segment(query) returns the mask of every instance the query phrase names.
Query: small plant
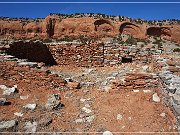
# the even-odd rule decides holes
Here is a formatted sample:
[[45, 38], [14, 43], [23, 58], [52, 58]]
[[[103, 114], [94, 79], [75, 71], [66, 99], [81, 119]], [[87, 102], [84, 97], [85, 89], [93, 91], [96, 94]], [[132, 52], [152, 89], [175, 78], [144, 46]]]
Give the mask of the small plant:
[[180, 48], [176, 48], [172, 51], [175, 52], [180, 52]]
[[133, 38], [135, 37], [130, 36], [125, 42], [127, 44], [132, 44], [130, 45], [135, 44], [133, 45], [137, 44], [137, 39]]
[[43, 42], [48, 43], [52, 42], [52, 40], [50, 39], [44, 39]]
[[68, 36], [64, 36], [64, 38], [61, 38], [56, 41], [62, 41], [71, 42], [75, 39], [73, 38]]

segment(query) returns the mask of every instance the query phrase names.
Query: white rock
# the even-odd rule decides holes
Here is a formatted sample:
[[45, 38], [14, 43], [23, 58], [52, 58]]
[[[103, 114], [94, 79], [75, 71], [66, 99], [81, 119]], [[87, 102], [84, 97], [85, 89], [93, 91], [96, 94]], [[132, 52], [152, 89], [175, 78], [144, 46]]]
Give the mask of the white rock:
[[36, 132], [37, 124], [37, 122], [35, 122], [31, 123], [30, 121], [25, 123], [25, 127], [24, 127], [26, 130], [26, 132], [32, 132], [32, 133]]
[[86, 121], [90, 123], [94, 120], [95, 116], [93, 114], [92, 116], [86, 117]]
[[83, 98], [82, 99], [81, 97], [80, 102], [85, 102], [87, 100]]
[[50, 110], [54, 109], [60, 105], [60, 98], [58, 94], [51, 94], [53, 95], [48, 95], [48, 100], [45, 106], [47, 110], [48, 109]]
[[109, 92], [112, 88], [109, 86], [103, 86], [101, 89], [106, 92]]
[[85, 107], [90, 108], [90, 105], [89, 104], [85, 104]]
[[138, 92], [140, 91], [138, 90], [133, 90], [133, 92], [137, 93]]
[[27, 109], [34, 110], [36, 108], [36, 104], [28, 104], [24, 106], [23, 107]]
[[83, 106], [82, 111], [86, 113], [90, 113], [93, 112], [89, 109], [85, 107], [84, 108]]
[[165, 117], [166, 114], [165, 113], [161, 113], [160, 115], [161, 117]]
[[24, 100], [28, 99], [29, 96], [28, 95], [26, 96], [20, 96], [20, 99]]
[[33, 68], [38, 66], [39, 65], [35, 62], [19, 62], [18, 65], [23, 66], [29, 66]]
[[13, 85], [15, 86], [11, 88], [8, 88], [8, 87], [4, 85], [0, 85], [0, 89], [4, 90], [3, 91], [3, 95], [9, 95], [15, 92], [17, 88], [17, 85]]
[[154, 91], [151, 90], [143, 90], [144, 93], [150, 93]]
[[23, 115], [24, 114], [20, 112], [16, 112], [13, 114], [19, 117], [22, 117]]
[[142, 67], [144, 72], [147, 72], [149, 70], [149, 66], [145, 65], [147, 66], [144, 66]]
[[117, 116], [117, 120], [122, 120], [123, 116], [124, 115], [118, 114]]
[[113, 135], [110, 131], [106, 131], [102, 133], [104, 134], [102, 135]]
[[160, 99], [158, 95], [156, 94], [158, 93], [154, 93], [152, 98], [154, 102], [160, 102]]
[[16, 125], [16, 121], [15, 120], [11, 120], [9, 121], [4, 121], [0, 122], [0, 129], [8, 129], [14, 127]]
[[76, 119], [75, 122], [78, 123], [83, 123], [85, 121], [82, 119]]

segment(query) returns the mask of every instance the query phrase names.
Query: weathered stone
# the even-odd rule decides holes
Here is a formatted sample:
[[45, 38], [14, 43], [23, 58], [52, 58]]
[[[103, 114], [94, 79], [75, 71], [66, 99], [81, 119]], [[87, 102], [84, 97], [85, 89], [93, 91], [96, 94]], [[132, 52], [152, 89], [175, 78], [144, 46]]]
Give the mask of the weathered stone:
[[59, 95], [55, 94], [50, 95], [48, 96], [48, 100], [45, 106], [46, 108], [47, 109], [52, 110], [58, 108], [61, 104], [60, 103], [60, 99]]
[[160, 115], [161, 117], [165, 117], [167, 115], [165, 113], [161, 113]]
[[20, 112], [16, 112], [13, 114], [19, 117], [22, 117], [23, 115], [24, 114]]
[[22, 106], [26, 109], [34, 110], [35, 109], [37, 105], [35, 104], [28, 104], [24, 106]]
[[118, 114], [117, 116], [117, 120], [122, 120], [123, 116], [124, 115]]
[[27, 133], [28, 132], [35, 133], [37, 128], [37, 122], [32, 122], [32, 124], [29, 120], [29, 122], [26, 122], [24, 127]]
[[17, 121], [13, 120], [9, 120], [11, 121], [1, 121], [0, 124], [0, 132], [2, 130], [6, 130], [14, 128], [17, 124]]
[[110, 131], [106, 131], [102, 133], [104, 134], [102, 135], [113, 135]]
[[140, 91], [138, 90], [133, 90], [133, 92], [137, 93], [138, 92]]
[[28, 95], [26, 96], [20, 96], [20, 99], [24, 100], [28, 99], [29, 96]]
[[76, 119], [75, 122], [78, 123], [82, 123], [86, 121], [82, 118], [83, 119]]
[[5, 99], [7, 98], [0, 98], [0, 106], [4, 106], [5, 105], [7, 100]]
[[178, 105], [180, 105], [180, 95], [173, 94], [172, 97], [173, 102]]
[[93, 115], [91, 116], [89, 116], [85, 118], [86, 120], [86, 122], [91, 123], [95, 118], [95, 116]]
[[153, 94], [152, 100], [155, 102], [160, 102], [160, 99], [158, 95], [157, 94], [156, 92], [155, 94]]
[[3, 91], [3, 95], [10, 95], [16, 92], [17, 90], [17, 85], [15, 85], [11, 88], [8, 88], [8, 87], [4, 85], [0, 85], [0, 89], [4, 90]]
[[178, 116], [180, 115], [180, 105], [173, 105], [173, 107]]
[[19, 62], [18, 65], [23, 66], [28, 66], [34, 68], [38, 66], [39, 65], [35, 62]]
[[67, 87], [71, 89], [80, 89], [80, 83], [74, 82], [68, 82]]
[[89, 109], [85, 107], [84, 106], [81, 110], [86, 113], [90, 113], [93, 112]]

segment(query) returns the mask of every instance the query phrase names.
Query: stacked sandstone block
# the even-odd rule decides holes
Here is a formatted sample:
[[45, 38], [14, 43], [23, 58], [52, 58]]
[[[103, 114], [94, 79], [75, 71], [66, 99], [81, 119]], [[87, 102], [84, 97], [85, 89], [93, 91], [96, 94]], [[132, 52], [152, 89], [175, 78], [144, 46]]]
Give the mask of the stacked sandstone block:
[[158, 86], [158, 79], [156, 75], [154, 75], [146, 73], [128, 73], [125, 77], [124, 81], [114, 82], [112, 83], [114, 83], [114, 87], [120, 89], [134, 89], [149, 88], [154, 88]]
[[63, 45], [59, 44], [55, 44], [57, 45], [49, 45], [49, 50], [50, 48], [51, 53], [54, 57], [54, 58], [58, 65], [75, 65], [88, 67], [91, 66], [103, 66], [104, 59], [103, 54], [104, 52], [103, 47], [104, 49], [103, 44], [81, 44], [83, 45], [75, 44], [76, 45], [68, 44]]

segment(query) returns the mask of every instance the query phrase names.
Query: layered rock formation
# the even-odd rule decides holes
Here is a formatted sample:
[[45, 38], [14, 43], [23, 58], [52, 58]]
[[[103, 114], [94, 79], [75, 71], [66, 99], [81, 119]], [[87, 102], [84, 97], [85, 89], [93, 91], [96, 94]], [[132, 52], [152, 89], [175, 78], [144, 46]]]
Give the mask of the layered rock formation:
[[100, 17], [99, 18], [83, 16], [78, 18], [73, 16], [68, 18], [64, 18], [60, 16], [56, 15], [50, 15], [43, 19], [30, 20], [20, 19], [13, 19], [1, 18], [0, 21], [0, 37], [3, 38], [42, 38], [40, 39], [49, 38], [53, 38], [57, 39], [61, 38], [65, 36], [78, 37], [82, 35], [90, 37], [98, 37], [98, 38], [110, 36], [114, 36], [120, 34], [128, 34], [133, 36], [136, 38], [145, 38], [149, 36], [158, 36], [166, 39], [171, 40], [178, 42], [180, 42], [180, 25], [176, 23], [170, 24], [165, 24], [161, 26], [149, 24], [145, 22], [140, 24], [139, 23], [131, 22], [130, 20], [122, 21], [115, 19], [111, 19]]

